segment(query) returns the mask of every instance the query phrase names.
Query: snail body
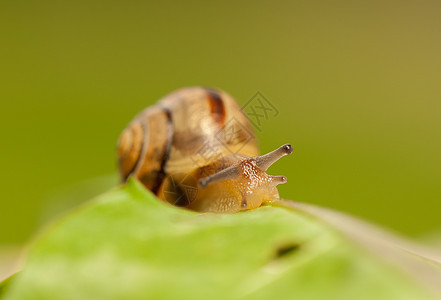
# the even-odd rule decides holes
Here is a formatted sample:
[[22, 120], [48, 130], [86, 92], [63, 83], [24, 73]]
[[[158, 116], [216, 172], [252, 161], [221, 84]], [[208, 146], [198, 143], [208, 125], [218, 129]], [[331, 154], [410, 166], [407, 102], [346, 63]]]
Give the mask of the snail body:
[[130, 176], [136, 177], [144, 186], [163, 200], [172, 204], [203, 212], [229, 213], [258, 207], [265, 202], [278, 200], [279, 196], [276, 186], [287, 181], [284, 176], [271, 176], [266, 173], [266, 169], [282, 156], [292, 153], [292, 146], [285, 145], [263, 156], [259, 156], [257, 141], [252, 125], [235, 100], [225, 92], [215, 89], [199, 87], [191, 87], [178, 90], [164, 97], [155, 105], [148, 107], [136, 116], [123, 131], [118, 141], [117, 151], [119, 172], [124, 182]]

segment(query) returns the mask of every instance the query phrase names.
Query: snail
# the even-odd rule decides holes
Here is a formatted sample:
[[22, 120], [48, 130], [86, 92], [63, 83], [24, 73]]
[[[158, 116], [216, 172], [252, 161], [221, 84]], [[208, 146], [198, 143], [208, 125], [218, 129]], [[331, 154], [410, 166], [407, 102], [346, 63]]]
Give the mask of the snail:
[[230, 95], [217, 89], [201, 87], [190, 87], [177, 90], [164, 97], [157, 104], [147, 108], [137, 115], [122, 132], [118, 141], [117, 152], [119, 172], [124, 183], [131, 175], [137, 179], [160, 199], [175, 205], [201, 212], [229, 213], [256, 208], [265, 203], [279, 200], [277, 185], [288, 182], [285, 176], [268, 176], [267, 169], [280, 158], [293, 152], [292, 146], [288, 144], [260, 157], [256, 137], [251, 123], [238, 104]]

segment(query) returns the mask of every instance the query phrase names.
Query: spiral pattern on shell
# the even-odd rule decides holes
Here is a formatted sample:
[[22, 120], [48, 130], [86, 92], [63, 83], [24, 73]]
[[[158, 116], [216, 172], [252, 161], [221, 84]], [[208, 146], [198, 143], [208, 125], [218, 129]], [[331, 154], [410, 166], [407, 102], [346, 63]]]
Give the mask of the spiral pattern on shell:
[[147, 108], [135, 117], [122, 133], [119, 139], [117, 152], [119, 169], [123, 182], [130, 176], [134, 176], [142, 182], [148, 189], [157, 194], [166, 177], [175, 174], [189, 174], [195, 170], [202, 168], [225, 156], [235, 155], [258, 156], [257, 142], [252, 125], [235, 100], [225, 92], [211, 88], [197, 87], [191, 87], [178, 90], [162, 98], [157, 104]]

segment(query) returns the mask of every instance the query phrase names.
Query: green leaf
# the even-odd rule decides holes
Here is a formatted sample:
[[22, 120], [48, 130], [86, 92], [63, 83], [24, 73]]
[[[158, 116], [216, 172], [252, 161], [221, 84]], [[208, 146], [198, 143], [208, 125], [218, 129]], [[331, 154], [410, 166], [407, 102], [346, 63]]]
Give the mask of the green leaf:
[[[433, 299], [436, 295], [430, 284], [426, 284], [421, 267], [440, 276], [440, 269], [437, 263], [400, 249], [402, 253], [419, 266], [418, 272], [411, 272], [412, 268], [404, 269], [363, 244], [364, 238], [358, 239], [346, 233], [319, 213], [311, 213], [314, 209], [293, 203], [280, 207], [262, 207], [258, 209], [229, 215], [196, 213], [173, 207], [159, 201], [136, 181], [132, 180], [125, 186], [114, 190], [84, 205], [51, 226], [34, 242], [23, 271], [15, 276], [7, 289], [3, 299], [186, 299], [412, 299]], [[367, 229], [360, 229], [366, 235]]]
[[3, 294], [4, 296], [5, 291], [9, 285], [12, 280], [12, 278], [16, 275], [12, 275], [8, 277], [7, 278], [0, 282], [0, 298], [1, 298]]

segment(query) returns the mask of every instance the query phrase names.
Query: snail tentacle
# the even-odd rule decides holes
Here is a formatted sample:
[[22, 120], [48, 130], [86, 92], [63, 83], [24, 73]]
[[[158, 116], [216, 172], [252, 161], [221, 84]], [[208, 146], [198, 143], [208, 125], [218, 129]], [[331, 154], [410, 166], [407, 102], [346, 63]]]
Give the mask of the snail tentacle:
[[266, 171], [268, 168], [282, 157], [290, 154], [293, 153], [293, 148], [290, 144], [286, 144], [271, 152], [264, 155], [255, 157], [256, 163], [258, 167], [264, 171]]

